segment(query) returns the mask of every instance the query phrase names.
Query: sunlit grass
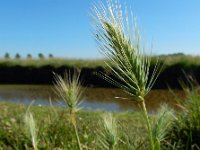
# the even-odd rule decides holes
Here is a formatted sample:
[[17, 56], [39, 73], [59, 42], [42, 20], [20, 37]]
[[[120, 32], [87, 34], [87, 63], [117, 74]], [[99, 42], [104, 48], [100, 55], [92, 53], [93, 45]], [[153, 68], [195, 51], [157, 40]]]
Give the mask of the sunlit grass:
[[101, 77], [115, 86], [122, 89], [130, 95], [127, 99], [138, 102], [141, 107], [146, 123], [148, 129], [148, 133], [150, 146], [152, 150], [160, 148], [160, 144], [157, 144], [159, 139], [153, 136], [152, 128], [149, 116], [147, 112], [146, 107], [145, 97], [149, 92], [153, 86], [161, 70], [160, 64], [157, 58], [152, 72], [150, 72], [151, 61], [151, 57], [145, 54], [143, 44], [142, 46], [141, 36], [134, 19], [130, 19], [128, 12], [124, 13], [121, 5], [118, 1], [116, 2], [110, 1], [108, 0], [106, 5], [99, 3], [93, 6], [93, 11], [92, 16], [93, 16], [95, 29], [94, 30], [94, 35], [97, 42], [102, 53], [106, 56], [109, 61], [106, 63], [109, 69], [112, 70], [112, 73], [115, 78], [113, 78], [103, 73], [98, 73]]
[[[90, 68], [94, 68], [101, 67], [105, 68], [106, 66], [105, 61], [108, 62], [110, 61], [106, 58], [98, 59], [92, 58], [94, 59], [79, 59], [59, 58], [54, 58], [34, 59], [5, 59], [1, 58], [0, 61], [0, 66], [8, 66], [6, 67], [14, 66], [33, 67], [39, 68], [48, 65], [57, 68], [63, 66], [75, 67], [81, 68], [85, 67]], [[165, 62], [165, 66], [169, 67], [174, 65], [177, 64], [181, 64], [183, 68], [191, 66], [200, 66], [200, 56], [182, 55], [184, 56], [169, 56], [165, 55], [167, 56], [159, 56], [160, 62], [164, 61]], [[156, 60], [157, 56], [150, 56], [152, 60], [152, 64], [153, 66], [156, 62]]]
[[69, 73], [65, 73], [65, 77], [63, 78], [59, 75], [55, 74], [55, 90], [58, 95], [59, 96], [64, 100], [66, 107], [69, 111], [69, 119], [73, 126], [76, 136], [77, 141], [79, 148], [79, 150], [82, 150], [82, 146], [81, 145], [79, 136], [77, 128], [76, 114], [79, 110], [79, 101], [81, 97], [82, 91], [79, 79], [80, 73], [74, 72], [71, 75], [70, 71]]
[[[69, 120], [66, 116], [69, 112], [69, 110], [63, 108], [49, 107], [44, 107], [32, 106], [28, 109], [34, 117], [34, 119], [37, 123], [37, 137], [41, 140], [38, 140], [38, 149], [78, 149], [77, 142], [74, 137], [76, 136]], [[0, 114], [1, 112], [0, 121], [0, 147], [7, 149], [11, 148], [14, 149], [27, 149], [32, 148], [32, 143], [30, 143], [30, 139], [27, 139], [27, 135], [24, 132], [24, 115], [27, 111], [27, 106], [23, 105], [19, 105], [6, 103], [0, 103]], [[104, 112], [99, 111], [93, 112], [81, 110], [78, 111], [76, 116], [77, 122], [77, 129], [79, 132], [79, 136], [83, 149], [99, 149], [99, 142], [98, 135], [99, 131], [104, 131], [102, 124], [102, 115]], [[120, 125], [120, 129], [117, 129], [118, 135], [124, 142], [123, 143], [119, 142], [115, 145], [116, 148], [123, 149], [127, 149], [127, 145], [125, 140], [127, 136], [134, 138], [137, 134], [137, 132], [140, 132], [141, 136], [146, 136], [146, 132], [142, 130], [144, 125], [142, 121], [138, 118], [142, 118], [141, 114], [136, 112], [134, 113], [113, 113], [116, 120], [117, 125]], [[137, 131], [132, 127], [141, 127], [141, 130]], [[128, 130], [127, 134], [123, 134], [126, 132], [123, 129], [127, 128]]]
[[56, 68], [64, 66], [79, 68], [88, 67], [88, 68], [105, 67], [104, 62], [105, 59], [73, 59], [55, 58], [46, 58], [42, 59], [0, 59], [0, 66], [6, 66], [10, 67], [11, 66], [16, 66], [31, 67], [35, 67], [37, 68], [42, 67], [48, 65]]
[[38, 140], [37, 133], [38, 135], [37, 131], [38, 133], [37, 128], [37, 126], [32, 113], [27, 110], [27, 111], [24, 118], [25, 126], [27, 137], [31, 139], [34, 150], [37, 150]]
[[117, 123], [115, 117], [114, 118], [113, 114], [109, 113], [104, 113], [102, 114], [103, 126], [103, 130], [97, 134], [98, 137], [101, 144], [101, 148], [104, 149], [112, 150], [116, 149], [116, 145], [117, 145], [119, 138], [117, 128]]
[[187, 82], [185, 81], [181, 83], [182, 85], [183, 91], [185, 92], [186, 98], [182, 99], [175, 95], [178, 106], [181, 110], [177, 115], [177, 119], [175, 121], [173, 125], [173, 130], [172, 128], [170, 136], [168, 139], [169, 142], [171, 147], [175, 146], [177, 150], [182, 149], [191, 150], [189, 149], [199, 150], [200, 148], [200, 140], [199, 142], [200, 134], [200, 92], [199, 83], [193, 78], [188, 78], [187, 76]]

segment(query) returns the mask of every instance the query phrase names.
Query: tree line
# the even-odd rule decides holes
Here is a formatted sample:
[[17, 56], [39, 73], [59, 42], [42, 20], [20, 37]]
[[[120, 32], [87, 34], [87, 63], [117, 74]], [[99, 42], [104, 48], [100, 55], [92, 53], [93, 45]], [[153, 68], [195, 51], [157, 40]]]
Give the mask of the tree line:
[[[45, 55], [41, 53], [38, 53], [38, 58], [40, 59], [44, 59], [45, 57]], [[18, 53], [16, 53], [14, 57], [16, 59], [21, 59], [22, 58], [20, 54]], [[4, 58], [6, 59], [10, 59], [11, 57], [9, 53], [5, 53]], [[27, 59], [31, 59], [34, 57], [30, 54], [27, 54], [26, 57]], [[54, 58], [53, 54], [47, 54], [49, 55], [45, 58]]]

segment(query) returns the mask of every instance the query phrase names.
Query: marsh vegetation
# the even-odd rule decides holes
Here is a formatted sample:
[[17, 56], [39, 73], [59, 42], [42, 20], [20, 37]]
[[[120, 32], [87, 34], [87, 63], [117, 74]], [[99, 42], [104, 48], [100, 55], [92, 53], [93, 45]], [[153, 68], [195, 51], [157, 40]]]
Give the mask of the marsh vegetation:
[[[94, 31], [94, 35], [101, 50], [106, 57], [106, 65], [102, 68], [108, 69], [112, 75], [111, 77], [101, 69], [94, 73], [111, 84], [123, 90], [126, 94], [126, 96], [118, 98], [135, 102], [139, 107], [139, 111], [135, 112], [108, 113], [100, 111], [90, 112], [83, 110], [79, 106], [81, 95], [83, 90], [79, 79], [80, 74], [73, 70], [73, 72], [67, 72], [62, 76], [54, 73], [54, 91], [64, 102], [64, 108], [33, 106], [15, 105], [7, 103], [1, 103], [0, 108], [0, 147], [3, 149], [32, 149], [36, 150], [41, 149], [107, 149], [111, 150], [122, 149], [160, 150], [161, 149], [200, 149], [199, 137], [200, 127], [200, 108], [199, 110], [200, 103], [199, 88], [196, 80], [190, 76], [186, 77], [187, 81], [180, 84], [185, 94], [185, 100], [179, 98], [174, 95], [177, 101], [177, 106], [180, 111], [175, 111], [165, 104], [157, 108], [155, 113], [149, 113], [147, 110], [147, 97], [152, 89], [161, 72], [173, 64], [170, 60], [164, 61], [160, 58], [150, 56], [145, 53], [139, 31], [133, 20], [129, 19], [129, 15], [123, 12], [121, 5], [108, 0], [108, 6], [99, 3], [93, 6]], [[18, 58], [14, 60], [3, 60], [2, 65], [12, 66], [18, 63], [22, 66], [29, 66], [34, 60], [25, 61]], [[40, 55], [40, 60], [35, 67], [41, 66], [40, 62], [44, 63], [53, 61], [54, 67], [59, 66], [60, 60], [56, 66], [53, 57], [47, 61]], [[190, 66], [185, 59], [183, 64], [175, 62], [179, 66], [184, 66], [187, 70]], [[198, 62], [193, 62], [194, 66], [199, 65]], [[175, 57], [182, 59], [183, 55]], [[76, 64], [78, 67], [84, 67], [80, 65]]]

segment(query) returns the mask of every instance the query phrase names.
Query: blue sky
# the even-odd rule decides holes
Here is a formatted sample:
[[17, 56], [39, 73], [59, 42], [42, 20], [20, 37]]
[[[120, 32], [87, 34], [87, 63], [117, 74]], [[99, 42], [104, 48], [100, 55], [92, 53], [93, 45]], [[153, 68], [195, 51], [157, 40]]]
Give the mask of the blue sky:
[[[98, 58], [103, 57], [99, 52], [91, 33], [92, 28], [91, 25], [91, 20], [89, 16], [90, 8], [95, 0], [0, 0], [0, 55], [2, 58], [7, 51], [12, 57], [17, 53], [24, 57], [29, 53], [36, 57], [40, 52], [47, 56], [50, 53], [57, 57], [80, 58]], [[153, 44], [153, 54], [164, 54], [182, 52], [186, 54], [200, 55], [200, 0], [121, 0], [122, 4], [126, 2], [127, 6], [131, 6], [133, 13], [136, 17], [142, 33], [143, 42], [147, 49]]]

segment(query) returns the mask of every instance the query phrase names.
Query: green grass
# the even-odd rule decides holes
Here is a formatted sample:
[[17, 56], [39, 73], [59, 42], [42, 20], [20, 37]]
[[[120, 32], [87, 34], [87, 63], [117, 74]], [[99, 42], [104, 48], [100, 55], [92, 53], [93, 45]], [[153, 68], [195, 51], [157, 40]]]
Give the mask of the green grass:
[[[52, 149], [56, 148], [65, 149], [78, 149], [75, 133], [69, 119], [69, 110], [57, 107], [32, 106], [30, 107], [26, 105], [1, 102], [0, 105], [0, 149], [33, 149], [32, 142], [27, 136], [24, 124], [24, 117], [28, 110], [32, 115], [35, 121], [37, 134], [38, 149]], [[152, 123], [153, 131], [155, 134], [159, 133], [158, 137], [161, 137], [162, 140], [161, 145], [166, 149], [199, 149], [199, 135], [200, 131], [199, 100], [199, 89], [195, 89], [190, 90], [186, 90], [187, 97], [185, 101], [179, 100], [180, 104], [179, 105], [182, 110], [175, 113], [175, 120], [169, 115], [170, 111], [165, 111], [166, 108], [162, 107], [161, 112], [150, 116], [150, 119]], [[147, 127], [142, 113], [138, 112], [122, 112], [118, 113], [113, 113], [117, 126], [117, 144], [115, 145], [116, 149], [138, 149], [140, 150], [149, 149], [149, 144], [147, 138]], [[105, 112], [99, 111], [89, 111], [81, 110], [77, 112], [76, 117], [77, 128], [82, 146], [83, 149], [101, 149], [102, 145], [99, 141], [99, 133], [104, 133], [105, 131], [102, 116]], [[161, 134], [166, 133], [161, 130], [165, 129], [167, 125], [168, 134], [166, 135]], [[169, 121], [173, 121], [172, 125], [169, 124]], [[155, 126], [160, 125], [160, 128]], [[158, 125], [157, 122], [161, 122]], [[160, 130], [158, 133], [157, 130]]]
[[[68, 149], [78, 149], [76, 140], [73, 129], [68, 119], [68, 112], [66, 109], [50, 107], [44, 107], [32, 106], [28, 109], [32, 114], [34, 118], [38, 128], [38, 149], [51, 149], [55, 148]], [[31, 141], [27, 137], [24, 131], [24, 125], [23, 118], [26, 113], [28, 106], [12, 104], [13, 103], [0, 103], [0, 146], [4, 149], [28, 149], [32, 147]], [[146, 132], [144, 131], [144, 127], [141, 114], [139, 113], [114, 113], [117, 123], [119, 129], [120, 139], [117, 146], [122, 149], [127, 149], [128, 143], [127, 136], [132, 145], [138, 145], [138, 143], [142, 142], [146, 136]], [[102, 131], [102, 119], [101, 117], [103, 112], [92, 112], [80, 110], [77, 114], [77, 127], [83, 149], [87, 148], [96, 149], [100, 146], [96, 134]]]
[[72, 77], [71, 77], [69, 72], [64, 74], [65, 78], [62, 78], [60, 75], [56, 74], [55, 75], [55, 84], [54, 86], [58, 96], [59, 96], [65, 101], [65, 105], [66, 107], [69, 111], [69, 115], [70, 121], [74, 129], [74, 131], [76, 135], [77, 142], [78, 144], [79, 150], [82, 150], [82, 144], [81, 146], [79, 135], [77, 130], [76, 115], [76, 114], [79, 110], [78, 106], [79, 104], [80, 98], [82, 94], [82, 88], [80, 84], [81, 84], [79, 80], [80, 75], [81, 74], [77, 72], [72, 75]]
[[86, 60], [82, 59], [72, 59], [54, 58], [45, 59], [47, 58], [43, 59], [0, 59], [0, 66], [9, 66], [7, 67], [14, 66], [32, 67], [34, 67], [39, 68], [48, 65], [56, 68], [64, 66], [79, 68], [84, 68], [82, 67], [88, 68], [105, 67], [104, 60], [105, 59], [90, 59]]
[[173, 55], [175, 56], [171, 55], [169, 56], [167, 55], [165, 56], [161, 56], [161, 58], [160, 56], [161, 60], [165, 60], [165, 65], [167, 66], [171, 66], [177, 64], [181, 64], [184, 66], [182, 67], [187, 66], [200, 66], [200, 56], [184, 55], [177, 55], [179, 56]]
[[192, 80], [188, 79], [190, 86], [190, 88], [189, 88], [183, 84], [183, 91], [185, 92], [186, 96], [185, 100], [181, 99], [178, 97], [176, 97], [177, 103], [178, 101], [178, 105], [182, 111], [183, 112], [179, 112], [177, 116], [177, 120], [174, 123], [169, 140], [171, 145], [176, 145], [177, 149], [193, 150], [200, 149], [200, 140], [199, 142], [200, 136], [200, 89], [198, 84], [195, 80], [191, 81]]
[[[100, 67], [105, 68], [106, 66], [105, 61], [109, 61], [105, 59], [75, 59], [59, 58], [55, 58], [35, 59], [5, 59], [1, 58], [0, 61], [0, 66], [6, 66], [10, 67], [11, 66], [15, 66], [34, 67], [39, 68], [48, 65], [52, 66], [56, 68], [63, 66], [66, 66], [78, 68], [85, 68], [83, 67], [90, 68], [95, 68]], [[183, 68], [184, 67], [196, 66], [200, 66], [200, 56], [183, 55], [179, 56], [169, 56], [165, 55], [167, 56], [159, 56], [161, 62], [163, 61], [165, 62], [165, 66], [169, 67], [176, 64], [181, 64]], [[152, 63], [153, 65], [156, 61], [155, 56], [152, 56]]]

